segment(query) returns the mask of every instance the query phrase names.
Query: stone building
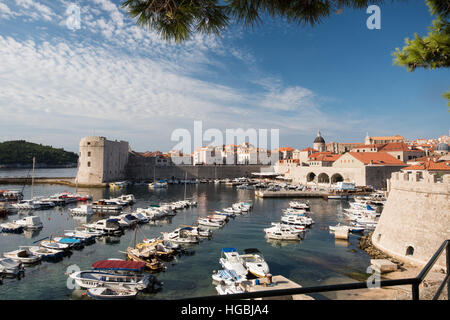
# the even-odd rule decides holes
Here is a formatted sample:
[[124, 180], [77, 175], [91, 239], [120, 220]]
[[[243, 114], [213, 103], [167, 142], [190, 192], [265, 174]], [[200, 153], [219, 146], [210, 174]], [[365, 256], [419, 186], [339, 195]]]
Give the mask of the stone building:
[[125, 178], [126, 174], [125, 168], [128, 161], [129, 150], [129, 146], [128, 142], [122, 141], [112, 141], [108, 140], [104, 137], [94, 137], [96, 136], [82, 138], [79, 145], [79, 153], [78, 170], [76, 179], [76, 183], [80, 185], [95, 185], [113, 181], [121, 180]]
[[[440, 178], [435, 174], [425, 171], [422, 176], [417, 173], [399, 172], [393, 173], [387, 184], [389, 195], [378, 224], [372, 236], [372, 242], [377, 248], [401, 261], [420, 266], [425, 265], [437, 250], [444, 240], [450, 239], [450, 175], [445, 175]], [[445, 253], [438, 261], [438, 266], [445, 269]]]

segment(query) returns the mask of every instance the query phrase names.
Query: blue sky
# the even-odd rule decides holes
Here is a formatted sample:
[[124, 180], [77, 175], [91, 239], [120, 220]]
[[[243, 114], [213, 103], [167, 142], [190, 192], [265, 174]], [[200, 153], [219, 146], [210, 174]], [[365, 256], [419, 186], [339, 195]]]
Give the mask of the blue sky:
[[[246, 29], [232, 24], [221, 37], [199, 35], [182, 45], [164, 42], [153, 32], [137, 27], [121, 8], [118, 0], [0, 0], [0, 140], [24, 139], [76, 151], [80, 137], [94, 134], [129, 141], [134, 150], [170, 150], [176, 143], [171, 140], [171, 133], [178, 128], [193, 129], [194, 121], [203, 121], [203, 129], [216, 128], [223, 131], [228, 128], [280, 129], [280, 146], [302, 147], [310, 146], [319, 128], [326, 141], [361, 142], [368, 131], [370, 135], [403, 135], [407, 138], [430, 138], [449, 133], [450, 114], [441, 95], [449, 89], [449, 70], [407, 72], [404, 68], [394, 66], [392, 54], [396, 47], [404, 47], [404, 38], [413, 36], [414, 32], [424, 35], [432, 20], [424, 1], [415, 0], [388, 2], [381, 6], [381, 30], [370, 30], [366, 28], [367, 12], [344, 9], [343, 14], [334, 14], [315, 27], [288, 24], [280, 19], [267, 18], [262, 25], [253, 29]], [[66, 10], [71, 3], [81, 7], [81, 30], [68, 30]]]

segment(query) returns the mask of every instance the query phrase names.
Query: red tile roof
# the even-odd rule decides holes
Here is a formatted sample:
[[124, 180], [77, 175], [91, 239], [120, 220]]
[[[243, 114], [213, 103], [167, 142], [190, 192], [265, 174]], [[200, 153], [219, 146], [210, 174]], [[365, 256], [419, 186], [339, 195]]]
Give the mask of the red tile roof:
[[401, 169], [403, 170], [418, 170], [439, 171], [450, 171], [450, 161], [444, 161], [436, 162], [432, 160], [428, 160], [418, 165], [414, 165], [404, 168]]
[[402, 166], [400, 165], [406, 166], [406, 164], [402, 161], [385, 152], [367, 152], [363, 153], [359, 152], [349, 152], [349, 154], [366, 165], [371, 163], [377, 165], [395, 165]]
[[338, 154], [334, 154], [330, 152], [318, 152], [310, 155], [309, 158], [310, 161], [326, 161], [333, 162], [340, 158], [342, 156]]

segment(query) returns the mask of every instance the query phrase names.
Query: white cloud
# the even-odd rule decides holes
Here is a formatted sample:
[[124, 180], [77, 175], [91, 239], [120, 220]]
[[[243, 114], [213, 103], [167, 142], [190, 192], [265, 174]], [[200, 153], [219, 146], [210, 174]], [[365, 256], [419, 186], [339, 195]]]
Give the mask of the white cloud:
[[56, 14], [49, 7], [38, 2], [34, 0], [17, 0], [15, 1], [17, 5], [26, 9], [21, 12], [22, 15], [25, 15], [30, 17], [35, 20], [41, 18], [47, 21], [51, 21], [54, 16], [55, 18]]
[[13, 13], [7, 5], [1, 2], [0, 3], [0, 19], [8, 19], [14, 15]]

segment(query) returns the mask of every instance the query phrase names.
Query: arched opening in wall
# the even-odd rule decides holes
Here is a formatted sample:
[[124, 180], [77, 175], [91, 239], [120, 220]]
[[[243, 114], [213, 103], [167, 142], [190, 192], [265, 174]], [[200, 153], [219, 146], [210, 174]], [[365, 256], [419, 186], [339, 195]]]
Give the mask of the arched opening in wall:
[[414, 248], [412, 246], [408, 246], [406, 250], [406, 256], [412, 256], [414, 253]]
[[329, 177], [326, 173], [322, 173], [320, 174], [319, 174], [318, 178], [318, 182], [321, 183], [329, 183], [330, 181]]
[[314, 180], [316, 176], [313, 172], [311, 172], [307, 174], [307, 182], [311, 182], [314, 181]]
[[331, 183], [343, 182], [344, 180], [343, 176], [341, 174], [337, 173], [333, 175], [332, 175], [331, 179]]

